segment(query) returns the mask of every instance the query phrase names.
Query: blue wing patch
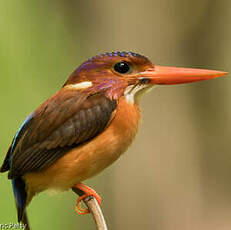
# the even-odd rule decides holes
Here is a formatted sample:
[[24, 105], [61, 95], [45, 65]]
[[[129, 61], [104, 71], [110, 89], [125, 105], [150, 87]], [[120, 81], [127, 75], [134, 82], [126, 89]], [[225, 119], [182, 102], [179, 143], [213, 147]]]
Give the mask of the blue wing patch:
[[10, 153], [12, 154], [22, 134], [23, 132], [24, 134], [25, 129], [27, 126], [27, 125], [31, 120], [33, 116], [33, 113], [31, 113], [23, 122], [16, 133], [16, 134], [13, 140], [11, 147]]
[[4, 161], [3, 164], [0, 169], [0, 172], [4, 172], [9, 170], [10, 168], [11, 161], [12, 159], [13, 153], [21, 137], [24, 133], [32, 120], [33, 116], [33, 113], [31, 113], [24, 121], [21, 125], [16, 133], [16, 134], [9, 149], [7, 153]]
[[[21, 221], [23, 217], [26, 204], [27, 195], [25, 187], [25, 183], [21, 177], [17, 177], [17, 178], [12, 179], [12, 184], [14, 195], [16, 202], [18, 214], [18, 221]], [[23, 122], [16, 133], [16, 134], [8, 151], [6, 157], [0, 170], [2, 172], [7, 171], [10, 169], [12, 160], [13, 153], [20, 139], [27, 129], [31, 122], [33, 117], [33, 113], [31, 113]]]

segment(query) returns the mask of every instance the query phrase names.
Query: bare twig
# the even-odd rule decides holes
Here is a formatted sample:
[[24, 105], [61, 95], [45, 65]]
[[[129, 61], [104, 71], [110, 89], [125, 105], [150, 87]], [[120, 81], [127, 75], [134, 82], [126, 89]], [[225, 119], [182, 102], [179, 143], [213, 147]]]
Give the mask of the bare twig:
[[[101, 209], [98, 203], [94, 197], [92, 196], [88, 197], [87, 196], [84, 200], [85, 203], [93, 217], [97, 227], [97, 230], [108, 230], [103, 214]], [[84, 194], [81, 190], [76, 188], [72, 188], [73, 191], [80, 196], [82, 196]]]

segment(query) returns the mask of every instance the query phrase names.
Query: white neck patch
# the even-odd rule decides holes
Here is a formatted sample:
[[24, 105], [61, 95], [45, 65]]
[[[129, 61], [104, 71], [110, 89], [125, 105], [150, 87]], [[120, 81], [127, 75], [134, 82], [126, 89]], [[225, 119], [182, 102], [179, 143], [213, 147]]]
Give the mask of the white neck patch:
[[133, 104], [138, 100], [141, 95], [151, 90], [155, 85], [143, 84], [141, 85], [136, 85], [138, 86], [131, 85], [126, 88], [124, 93], [126, 101], [131, 104]]
[[79, 89], [84, 89], [88, 88], [92, 86], [92, 82], [90, 81], [83, 81], [85, 82], [81, 82], [76, 84], [72, 84], [65, 86], [65, 88], [72, 89], [81, 90]]

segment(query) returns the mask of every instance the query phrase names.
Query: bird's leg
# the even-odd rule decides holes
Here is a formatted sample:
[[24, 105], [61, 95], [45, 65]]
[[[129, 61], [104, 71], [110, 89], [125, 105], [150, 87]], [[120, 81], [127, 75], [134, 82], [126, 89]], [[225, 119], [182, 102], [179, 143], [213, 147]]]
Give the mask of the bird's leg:
[[101, 198], [94, 189], [93, 189], [82, 183], [80, 183], [76, 185], [71, 189], [76, 190], [74, 189], [80, 190], [83, 195], [79, 195], [81, 196], [77, 199], [75, 210], [78, 214], [82, 215], [86, 214], [90, 212], [89, 209], [83, 209], [80, 205], [81, 201], [85, 199], [87, 197], [93, 196], [97, 201], [100, 206], [101, 204]]

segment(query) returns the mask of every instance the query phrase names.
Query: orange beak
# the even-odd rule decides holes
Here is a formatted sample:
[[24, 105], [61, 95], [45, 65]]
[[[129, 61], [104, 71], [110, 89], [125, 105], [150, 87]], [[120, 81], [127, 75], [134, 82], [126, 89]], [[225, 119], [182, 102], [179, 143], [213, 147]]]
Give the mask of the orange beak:
[[155, 66], [155, 68], [153, 69], [148, 70], [141, 73], [141, 78], [139, 79], [149, 79], [151, 84], [163, 84], [167, 85], [176, 84], [188, 83], [193, 82], [207, 80], [223, 76], [227, 74], [227, 72], [211, 70], [187, 68], [171, 67], [163, 66]]

